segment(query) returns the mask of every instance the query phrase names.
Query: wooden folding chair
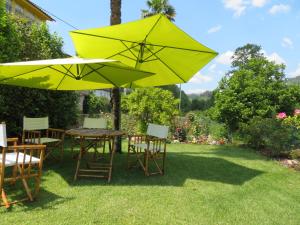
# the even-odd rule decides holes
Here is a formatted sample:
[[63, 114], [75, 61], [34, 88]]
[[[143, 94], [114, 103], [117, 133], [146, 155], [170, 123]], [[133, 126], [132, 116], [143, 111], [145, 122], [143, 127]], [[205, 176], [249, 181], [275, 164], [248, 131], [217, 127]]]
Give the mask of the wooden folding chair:
[[22, 143], [25, 144], [34, 144], [45, 145], [47, 146], [45, 154], [45, 159], [50, 156], [54, 158], [56, 158], [53, 154], [54, 149], [58, 149], [60, 152], [60, 160], [64, 159], [63, 158], [64, 146], [64, 141], [65, 131], [61, 129], [59, 129], [49, 128], [49, 121], [48, 117], [36, 118], [32, 118], [24, 117], [23, 124], [23, 128]]
[[[102, 148], [102, 152], [104, 155], [106, 144], [106, 140], [101, 138], [86, 137], [84, 140], [85, 142], [85, 148], [87, 151], [91, 148], [94, 148], [94, 157], [96, 160], [96, 157], [99, 152], [98, 153], [98, 148]], [[93, 118], [85, 117], [84, 119], [82, 128], [87, 129], [106, 129], [107, 127], [107, 120], [104, 118]], [[80, 146], [80, 139], [79, 135], [77, 138], [76, 136], [72, 138], [73, 140], [71, 144], [71, 151], [73, 154], [73, 150], [75, 146], [76, 145]]]
[[[7, 209], [12, 204], [22, 201], [27, 200], [33, 201], [39, 192], [42, 172], [43, 158], [46, 145], [16, 145], [15, 139], [6, 139], [6, 128], [3, 122], [0, 126], [0, 193], [3, 204], [1, 203], [0, 205], [4, 205]], [[27, 196], [26, 198], [16, 201], [10, 202], [7, 197], [5, 189], [7, 183], [14, 184], [19, 180], [21, 180]], [[32, 194], [31, 190], [27, 181], [32, 178], [36, 179], [35, 180], [34, 194]], [[15, 144], [12, 146], [8, 146], [6, 142], [11, 141]]]
[[[165, 169], [166, 148], [166, 144], [168, 133], [168, 127], [160, 125], [152, 124], [148, 124], [147, 135], [137, 135], [129, 136], [128, 150], [127, 161], [127, 167], [130, 168], [133, 166], [140, 166], [143, 170], [146, 176], [157, 174], [164, 175]], [[150, 171], [151, 163], [156, 170], [153, 172]], [[132, 156], [135, 156], [135, 160], [133, 164], [131, 160]]]

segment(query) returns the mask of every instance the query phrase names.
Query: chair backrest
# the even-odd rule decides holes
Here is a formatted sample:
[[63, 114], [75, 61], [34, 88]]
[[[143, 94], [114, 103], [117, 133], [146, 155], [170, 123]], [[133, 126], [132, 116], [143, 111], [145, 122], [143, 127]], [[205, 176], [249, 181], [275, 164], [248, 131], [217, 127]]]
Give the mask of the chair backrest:
[[147, 131], [147, 135], [148, 135], [160, 138], [167, 138], [168, 134], [169, 127], [167, 126], [159, 125], [155, 124], [151, 124], [151, 122], [148, 126]]
[[84, 120], [83, 124], [83, 128], [96, 129], [103, 129], [107, 128], [107, 120], [103, 118], [91, 118], [85, 117]]
[[49, 121], [48, 117], [35, 118], [31, 118], [27, 117], [24, 116], [23, 123], [23, 130], [45, 130], [49, 128]]
[[5, 123], [1, 123], [0, 126], [0, 147], [7, 147], [7, 142], [6, 129], [6, 125]]

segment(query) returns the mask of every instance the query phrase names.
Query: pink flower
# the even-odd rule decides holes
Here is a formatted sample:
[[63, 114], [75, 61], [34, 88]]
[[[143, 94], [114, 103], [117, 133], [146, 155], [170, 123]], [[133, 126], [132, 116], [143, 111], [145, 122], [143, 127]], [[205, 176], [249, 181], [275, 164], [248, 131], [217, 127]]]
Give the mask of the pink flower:
[[287, 116], [285, 112], [281, 112], [277, 114], [276, 117], [278, 119], [285, 119]]
[[300, 115], [300, 109], [295, 109], [294, 112], [294, 116], [296, 116]]

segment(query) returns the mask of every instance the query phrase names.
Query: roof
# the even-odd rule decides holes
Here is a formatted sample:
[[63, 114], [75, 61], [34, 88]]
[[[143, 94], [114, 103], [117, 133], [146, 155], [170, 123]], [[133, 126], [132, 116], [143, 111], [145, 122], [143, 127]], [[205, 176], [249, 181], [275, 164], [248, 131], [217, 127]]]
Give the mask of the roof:
[[37, 15], [40, 19], [44, 20], [55, 21], [49, 14], [45, 12], [46, 11], [31, 1], [29, 0], [16, 0], [16, 2], [17, 2], [21, 5], [22, 5], [26, 8], [30, 10], [31, 9], [36, 10], [36, 11], [38, 15]]

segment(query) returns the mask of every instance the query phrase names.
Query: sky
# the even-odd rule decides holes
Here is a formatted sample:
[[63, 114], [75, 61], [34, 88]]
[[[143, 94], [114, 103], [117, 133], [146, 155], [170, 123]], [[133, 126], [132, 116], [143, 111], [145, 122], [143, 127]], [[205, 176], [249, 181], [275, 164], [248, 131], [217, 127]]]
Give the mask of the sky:
[[[286, 66], [286, 77], [294, 77], [300, 74], [300, 0], [184, 0], [169, 0], [176, 10], [175, 24], [185, 31], [195, 39], [205, 45], [218, 52], [220, 54], [216, 58], [194, 76], [188, 83], [182, 84], [182, 89], [189, 94], [194, 93], [198, 94], [208, 90], [214, 90], [218, 85], [218, 83], [227, 71], [230, 70], [231, 58], [236, 48], [243, 46], [248, 43], [257, 44], [261, 46], [267, 58], [278, 63], [284, 63]], [[35, 3], [52, 14], [67, 22], [78, 29], [83, 29], [106, 26], [110, 23], [110, 0], [37, 0], [31, 0]], [[141, 18], [141, 9], [147, 9], [146, 4], [146, 0], [122, 0], [122, 23], [136, 20]], [[76, 53], [68, 32], [75, 29], [56, 19], [56, 22], [48, 22], [51, 32], [56, 32], [64, 39], [64, 51], [72, 56]]]

